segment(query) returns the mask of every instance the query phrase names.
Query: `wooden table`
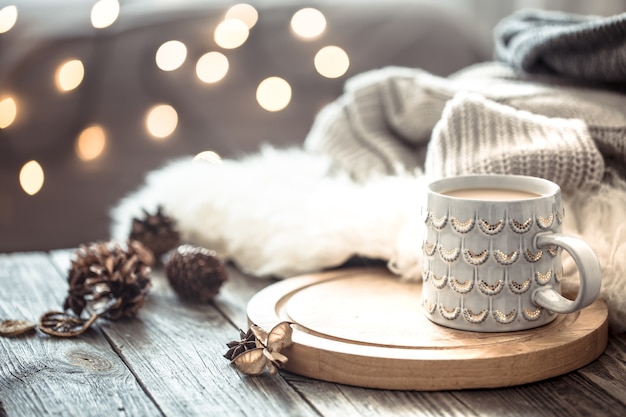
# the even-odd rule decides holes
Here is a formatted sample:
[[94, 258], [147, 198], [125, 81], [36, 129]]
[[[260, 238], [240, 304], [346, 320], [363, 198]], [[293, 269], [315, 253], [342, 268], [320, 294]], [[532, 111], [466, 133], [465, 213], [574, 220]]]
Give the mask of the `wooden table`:
[[[415, 392], [368, 389], [317, 381], [282, 371], [276, 376], [247, 377], [237, 372], [223, 356], [228, 341], [238, 338], [238, 328], [247, 328], [246, 305], [251, 296], [274, 281], [248, 277], [231, 268], [229, 280], [213, 304], [204, 305], [181, 301], [169, 287], [163, 275], [158, 270], [153, 273], [153, 287], [148, 300], [136, 319], [113, 322], [101, 320], [85, 334], [73, 339], [52, 338], [40, 332], [11, 338], [0, 338], [0, 416], [230, 416], [422, 416], [622, 416], [626, 415], [626, 335], [611, 335], [607, 350], [598, 360], [575, 372], [545, 381], [512, 388], [440, 392]], [[66, 275], [72, 251], [60, 251], [49, 253], [0, 254], [0, 318], [36, 320], [42, 312], [60, 308], [67, 291]]]

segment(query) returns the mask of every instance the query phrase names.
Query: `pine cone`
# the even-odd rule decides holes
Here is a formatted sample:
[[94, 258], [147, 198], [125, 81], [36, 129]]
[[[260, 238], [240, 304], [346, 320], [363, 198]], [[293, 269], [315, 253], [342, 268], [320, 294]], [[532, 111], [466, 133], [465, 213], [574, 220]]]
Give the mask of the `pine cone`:
[[227, 274], [224, 265], [219, 259], [214, 251], [197, 246], [187, 245], [180, 245], [169, 257], [165, 266], [165, 271], [171, 286], [177, 293], [183, 297], [203, 302], [207, 302], [213, 299], [218, 292], [223, 283], [227, 280]]
[[133, 218], [129, 239], [139, 241], [147, 248], [151, 250], [157, 263], [161, 263], [161, 259], [163, 255], [180, 244], [180, 235], [176, 227], [176, 222], [170, 217], [163, 214], [161, 206], [158, 206], [156, 214], [151, 214], [144, 209], [143, 211], [145, 216], [143, 219]]
[[64, 303], [64, 309], [70, 309], [79, 316], [88, 305], [91, 312], [108, 319], [115, 319], [134, 316], [143, 305], [151, 284], [149, 275], [151, 270], [149, 265], [153, 263], [153, 254], [137, 241], [129, 241], [125, 249], [117, 243], [110, 241], [92, 243], [80, 246], [76, 253], [69, 272], [69, 293]]

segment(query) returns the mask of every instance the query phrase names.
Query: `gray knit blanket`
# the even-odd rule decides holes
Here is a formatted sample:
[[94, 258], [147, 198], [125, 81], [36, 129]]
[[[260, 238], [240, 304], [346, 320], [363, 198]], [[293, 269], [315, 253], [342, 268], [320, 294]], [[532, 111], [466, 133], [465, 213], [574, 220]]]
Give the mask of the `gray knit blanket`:
[[306, 150], [329, 155], [338, 167], [350, 173], [355, 179], [364, 181], [374, 175], [391, 175], [419, 171], [430, 178], [473, 173], [521, 174], [542, 177], [558, 183], [564, 190], [592, 189], [602, 183], [624, 183], [615, 179], [626, 179], [626, 95], [619, 90], [626, 85], [626, 14], [607, 18], [566, 15], [561, 13], [523, 11], [505, 19], [496, 27], [496, 61], [470, 67], [448, 77], [439, 77], [419, 69], [390, 67], [363, 73], [347, 81], [343, 94], [318, 115], [305, 142]]

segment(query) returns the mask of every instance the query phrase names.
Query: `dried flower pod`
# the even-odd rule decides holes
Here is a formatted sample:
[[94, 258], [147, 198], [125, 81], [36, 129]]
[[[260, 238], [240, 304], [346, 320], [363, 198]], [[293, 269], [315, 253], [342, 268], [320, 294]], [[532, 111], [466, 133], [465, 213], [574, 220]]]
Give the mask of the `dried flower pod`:
[[139, 241], [153, 253], [156, 263], [160, 263], [163, 255], [180, 244], [180, 235], [175, 222], [172, 218], [164, 214], [162, 206], [158, 206], [155, 215], [143, 209], [144, 217], [140, 219], [133, 217], [129, 239]]
[[227, 359], [232, 361], [233, 359], [246, 351], [260, 347], [261, 347], [255, 336], [254, 332], [250, 329], [246, 332], [240, 329], [240, 341], [235, 340], [226, 344], [229, 348], [224, 357]]
[[147, 294], [151, 285], [149, 276], [151, 271], [150, 265], [153, 261], [152, 253], [148, 250], [138, 241], [129, 241], [125, 248], [114, 241], [93, 243], [80, 246], [76, 253], [69, 271], [69, 293], [64, 303], [64, 308], [72, 310], [79, 317], [85, 308], [89, 307], [90, 312], [105, 318], [114, 320], [123, 317], [133, 317], [143, 305]]
[[93, 314], [87, 321], [80, 318], [63, 312], [49, 311], [41, 316], [39, 320], [38, 326], [41, 331], [52, 336], [63, 337], [73, 337], [84, 333], [95, 321], [98, 317], [98, 314]]
[[34, 329], [36, 325], [32, 322], [25, 320], [3, 320], [0, 324], [0, 336], [7, 337], [15, 336], [26, 333]]
[[171, 252], [165, 265], [165, 272], [172, 288], [181, 296], [190, 299], [203, 302], [211, 301], [218, 293], [222, 285], [227, 279], [226, 269], [221, 261], [217, 256], [216, 252], [202, 247], [190, 245], [180, 245], [176, 251]]

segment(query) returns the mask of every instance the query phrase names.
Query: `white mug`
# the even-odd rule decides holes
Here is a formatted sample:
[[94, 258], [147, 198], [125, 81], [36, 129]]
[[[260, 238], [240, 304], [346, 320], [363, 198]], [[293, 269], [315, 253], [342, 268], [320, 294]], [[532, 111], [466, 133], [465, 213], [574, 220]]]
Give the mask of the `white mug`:
[[[468, 175], [437, 180], [428, 186], [426, 207], [423, 212], [426, 223], [426, 231], [423, 244], [423, 283], [422, 304], [429, 319], [437, 324], [456, 329], [486, 332], [516, 331], [538, 327], [553, 321], [559, 313], [570, 313], [586, 307], [598, 297], [601, 284], [601, 272], [599, 260], [588, 244], [576, 237], [561, 233], [564, 213], [559, 185], [547, 180], [528, 176], [498, 175]], [[574, 301], [561, 296], [562, 265], [561, 250], [565, 250], [571, 255], [579, 270], [580, 289]]]

